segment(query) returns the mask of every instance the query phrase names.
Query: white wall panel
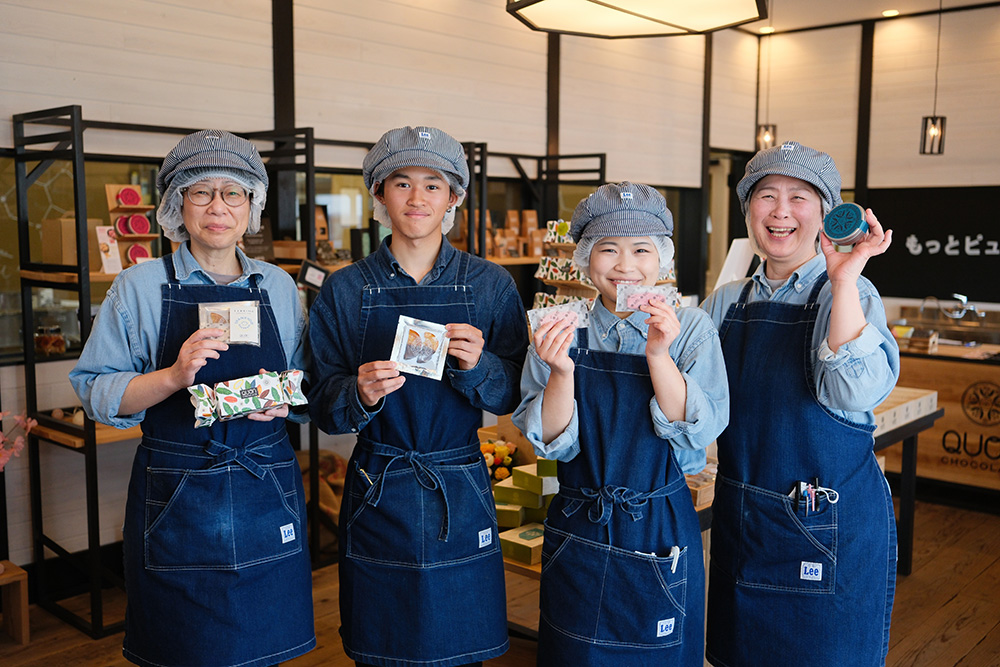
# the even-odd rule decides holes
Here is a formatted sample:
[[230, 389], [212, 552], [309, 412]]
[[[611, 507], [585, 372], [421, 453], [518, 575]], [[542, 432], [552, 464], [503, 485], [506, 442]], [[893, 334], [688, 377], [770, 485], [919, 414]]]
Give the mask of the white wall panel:
[[[191, 127], [219, 127], [238, 131], [267, 129], [273, 126], [270, 3], [266, 0], [215, 0], [206, 3], [193, 0], [0, 0], [0, 118], [9, 119], [12, 114], [74, 104], [82, 105], [84, 119]], [[85, 144], [87, 151], [163, 155], [177, 138], [150, 141], [150, 137], [115, 133], [87, 134]], [[12, 130], [9, 121], [0, 123], [0, 146], [12, 147]]]
[[715, 33], [713, 38], [712, 59], [713, 63], [711, 101], [710, 144], [712, 148], [746, 151], [753, 151], [755, 140], [755, 118], [757, 85], [758, 38], [739, 30], [726, 30]]
[[947, 117], [944, 155], [919, 156], [922, 117], [932, 115], [934, 106], [934, 76], [938, 21], [936, 15], [879, 23], [875, 33], [870, 186], [880, 188], [1000, 185], [1000, 21], [1000, 7], [981, 10], [947, 13], [942, 16], [941, 49], [937, 112]]
[[[316, 137], [373, 142], [391, 127], [425, 124], [439, 127], [462, 141], [486, 142], [490, 151], [543, 154], [545, 150], [546, 74], [547, 36], [530, 30], [504, 12], [503, 3], [492, 0], [371, 0], [367, 2], [328, 2], [324, 0], [299, 0], [295, 3], [297, 124], [316, 128]], [[363, 157], [348, 151], [327, 151], [318, 164], [358, 168]], [[490, 165], [491, 175], [503, 165]]]
[[[761, 100], [759, 115], [761, 124], [768, 120], [777, 125], [777, 141], [794, 140], [829, 153], [834, 159], [842, 176], [845, 190], [854, 187], [856, 151], [861, 29], [857, 26], [775, 35], [761, 40]], [[767, 113], [768, 54], [771, 49], [770, 77], [770, 114]]]
[[700, 187], [704, 51], [705, 39], [700, 36], [641, 39], [607, 40], [565, 36], [561, 39], [562, 49], [560, 135], [560, 152], [565, 154], [607, 152], [607, 180], [612, 181], [629, 180], [657, 185]]

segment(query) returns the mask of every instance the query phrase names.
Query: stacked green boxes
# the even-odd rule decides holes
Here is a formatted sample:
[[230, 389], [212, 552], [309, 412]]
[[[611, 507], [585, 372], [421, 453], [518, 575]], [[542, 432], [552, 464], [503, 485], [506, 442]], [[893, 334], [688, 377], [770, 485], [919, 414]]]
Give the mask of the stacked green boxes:
[[558, 481], [556, 477], [556, 464], [555, 460], [538, 459], [536, 463], [514, 467], [511, 477], [495, 484], [493, 488], [496, 503], [498, 523], [499, 527], [516, 527], [525, 522], [534, 523], [544, 522], [548, 508], [554, 496], [558, 491]]
[[530, 565], [540, 563], [544, 532], [542, 524], [532, 523], [521, 527], [501, 532], [499, 538], [503, 555], [506, 558]]
[[525, 520], [525, 508], [520, 505], [505, 503], [497, 501], [495, 504], [496, 508], [497, 523], [500, 528], [514, 528], [522, 525]]

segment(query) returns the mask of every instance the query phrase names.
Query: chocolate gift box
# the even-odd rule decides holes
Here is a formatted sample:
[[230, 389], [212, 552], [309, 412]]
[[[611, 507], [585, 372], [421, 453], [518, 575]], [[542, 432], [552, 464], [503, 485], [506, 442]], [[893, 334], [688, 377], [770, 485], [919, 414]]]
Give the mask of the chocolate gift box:
[[260, 412], [286, 404], [290, 406], [304, 405], [308, 402], [301, 387], [305, 372], [298, 370], [290, 370], [280, 373], [268, 372], [217, 383], [213, 386], [201, 384], [188, 387], [195, 410], [196, 428], [206, 427], [218, 420], [224, 421], [241, 417], [256, 412]]

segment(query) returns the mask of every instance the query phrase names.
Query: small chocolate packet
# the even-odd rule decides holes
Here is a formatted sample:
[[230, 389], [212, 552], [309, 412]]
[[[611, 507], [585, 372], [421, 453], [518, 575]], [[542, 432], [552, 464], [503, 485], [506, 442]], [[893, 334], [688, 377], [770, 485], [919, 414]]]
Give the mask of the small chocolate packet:
[[591, 302], [587, 300], [580, 300], [553, 306], [534, 309], [527, 311], [528, 322], [532, 332], [537, 331], [540, 326], [556, 319], [570, 321], [577, 328], [585, 328], [589, 325], [590, 309]]
[[677, 306], [679, 302], [677, 288], [672, 285], [639, 285], [619, 284], [617, 288], [615, 312], [639, 311], [641, 307], [653, 300], [659, 300], [673, 307]]
[[438, 380], [442, 379], [449, 341], [446, 335], [445, 325], [400, 315], [390, 360], [396, 362], [398, 371]]
[[260, 345], [260, 319], [259, 314], [260, 304], [256, 301], [238, 301], [236, 302], [212, 302], [199, 304], [199, 329], [210, 328], [222, 329], [225, 333], [216, 339], [231, 344], [239, 344]]

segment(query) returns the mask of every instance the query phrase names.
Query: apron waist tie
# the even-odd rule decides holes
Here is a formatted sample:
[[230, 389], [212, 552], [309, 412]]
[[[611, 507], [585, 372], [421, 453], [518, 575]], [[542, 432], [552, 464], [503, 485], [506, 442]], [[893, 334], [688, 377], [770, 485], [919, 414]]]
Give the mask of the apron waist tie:
[[618, 506], [632, 517], [633, 522], [642, 519], [643, 515], [641, 508], [652, 498], [663, 497], [673, 492], [681, 485], [687, 486], [683, 477], [664, 486], [649, 492], [642, 492], [628, 487], [607, 485], [599, 488], [577, 488], [561, 486], [558, 493], [569, 501], [562, 510], [565, 516], [570, 516], [589, 503], [588, 518], [592, 523], [604, 526], [609, 523], [614, 507]]
[[263, 479], [266, 473], [264, 469], [249, 457], [264, 455], [264, 450], [269, 449], [273, 444], [262, 444], [244, 448], [232, 448], [214, 440], [210, 440], [205, 448], [206, 452], [214, 457], [208, 467], [210, 469], [224, 466], [235, 462], [259, 479]]
[[378, 478], [366, 491], [364, 501], [376, 508], [380, 500], [385, 480], [391, 466], [399, 460], [409, 464], [418, 483], [429, 491], [440, 491], [444, 504], [444, 515], [438, 539], [444, 542], [448, 541], [450, 522], [450, 507], [445, 482], [438, 469], [438, 464], [450, 460], [464, 458], [479, 451], [475, 446], [464, 447], [441, 451], [424, 453], [413, 450], [407, 450], [362, 438], [358, 438], [358, 443], [364, 450], [378, 456], [390, 457]]

